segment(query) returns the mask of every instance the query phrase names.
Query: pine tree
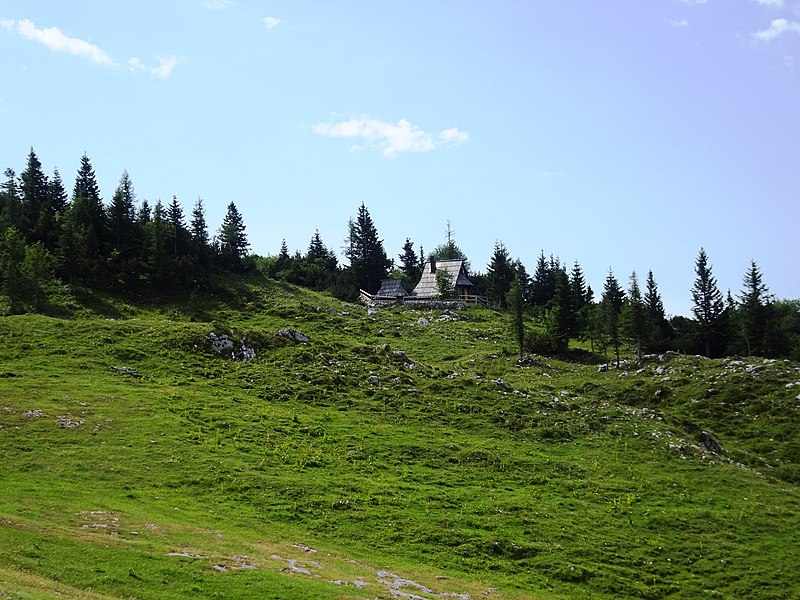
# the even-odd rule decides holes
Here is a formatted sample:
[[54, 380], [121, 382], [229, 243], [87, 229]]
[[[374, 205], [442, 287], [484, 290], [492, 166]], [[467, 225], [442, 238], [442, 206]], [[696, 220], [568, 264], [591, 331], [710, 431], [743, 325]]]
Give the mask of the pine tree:
[[536, 269], [533, 276], [532, 285], [532, 302], [534, 306], [545, 307], [554, 295], [555, 291], [555, 283], [551, 269], [551, 265], [548, 263], [542, 250], [538, 258]]
[[110, 241], [113, 249], [122, 256], [129, 259], [135, 256], [137, 248], [135, 198], [134, 188], [127, 171], [123, 171], [122, 175], [109, 207], [107, 220], [111, 231]]
[[710, 357], [712, 353], [712, 347], [719, 342], [721, 336], [725, 311], [722, 295], [717, 286], [716, 280], [712, 273], [705, 250], [701, 248], [695, 263], [696, 278], [692, 290], [693, 305], [692, 310], [700, 329], [704, 344], [706, 357]]
[[661, 297], [652, 270], [648, 270], [646, 282], [646, 287], [643, 299], [648, 318], [652, 326], [650, 333], [650, 340], [653, 345], [658, 348], [663, 348], [666, 339], [672, 335], [671, 326], [667, 320], [665, 311]]
[[355, 220], [351, 219], [348, 224], [349, 234], [346, 242], [345, 255], [350, 262], [350, 269], [358, 286], [369, 293], [375, 293], [378, 289], [381, 279], [385, 278], [393, 262], [388, 258], [384, 249], [383, 242], [380, 238], [367, 208], [363, 202], [358, 209], [358, 214]]
[[512, 330], [514, 337], [519, 349], [519, 357], [521, 361], [524, 355], [525, 339], [524, 304], [522, 287], [518, 277], [514, 277], [513, 281], [510, 288], [507, 301], [510, 307], [513, 316], [512, 323]]
[[569, 285], [570, 303], [574, 319], [574, 326], [573, 335], [580, 339], [584, 339], [584, 335], [588, 324], [588, 313], [591, 302], [590, 293], [590, 289], [587, 285], [579, 262], [575, 260], [569, 279]]
[[202, 265], [205, 265], [208, 259], [209, 243], [209, 237], [205, 215], [205, 209], [202, 198], [198, 196], [197, 200], [193, 207], [190, 225], [190, 233], [193, 257]]
[[637, 360], [642, 361], [642, 356], [643, 340], [647, 337], [650, 329], [647, 311], [640, 289], [635, 270], [630, 277], [630, 284], [627, 297], [621, 314], [623, 327], [626, 335], [635, 341], [636, 346]]
[[402, 250], [404, 251], [399, 255], [400, 264], [400, 268], [407, 278], [409, 284], [414, 285], [420, 280], [422, 272], [421, 264], [414, 250], [414, 245], [410, 238], [406, 237]]
[[22, 173], [20, 177], [21, 183], [20, 189], [21, 193], [21, 209], [20, 231], [24, 236], [28, 244], [32, 244], [38, 241], [44, 242], [49, 236], [51, 231], [55, 226], [55, 217], [49, 204], [50, 196], [48, 192], [48, 180], [42, 169], [41, 164], [32, 147], [28, 156], [26, 169]]
[[79, 241], [80, 255], [76, 258], [79, 265], [79, 273], [85, 276], [100, 276], [96, 269], [102, 261], [106, 226], [105, 221], [105, 212], [96, 179], [89, 157], [85, 153], [81, 159], [81, 164], [76, 177], [68, 218], [72, 220]]
[[182, 207], [174, 194], [172, 200], [166, 210], [166, 219], [169, 224], [168, 239], [168, 244], [170, 245], [173, 259], [175, 259], [186, 254], [186, 243], [188, 236]]
[[763, 277], [758, 266], [755, 261], [751, 259], [751, 263], [743, 279], [743, 288], [739, 296], [739, 312], [741, 316], [741, 325], [748, 354], [768, 354], [767, 336], [771, 303], [768, 287], [763, 282]]
[[610, 269], [605, 281], [601, 304], [603, 308], [604, 325], [608, 343], [612, 346], [615, 352], [617, 369], [619, 368], [620, 356], [620, 335], [619, 320], [625, 297], [624, 293], [611, 269]]
[[559, 266], [553, 272], [555, 287], [554, 294], [548, 303], [547, 316], [547, 331], [557, 353], [568, 353], [570, 337], [575, 327], [575, 321], [571, 303], [569, 279], [565, 270]]
[[234, 203], [230, 202], [228, 205], [226, 214], [218, 233], [218, 238], [220, 246], [220, 250], [224, 264], [236, 269], [241, 268], [242, 264], [242, 260], [247, 254], [249, 245], [245, 231], [246, 228], [242, 217]]
[[7, 181], [0, 185], [0, 233], [10, 227], [20, 228], [21, 208], [21, 195], [18, 180], [16, 176], [16, 172], [11, 168], [7, 168], [3, 171]]
[[24, 238], [16, 227], [8, 227], [0, 238], [0, 282], [2, 282], [2, 290], [8, 298], [9, 304], [9, 313], [16, 314], [24, 312], [25, 282], [22, 267], [25, 257], [26, 247]]
[[508, 301], [507, 296], [514, 278], [514, 268], [507, 249], [502, 242], [496, 241], [494, 247], [494, 251], [487, 269], [486, 279], [487, 281], [487, 294], [491, 300], [503, 309], [508, 308]]
[[68, 196], [58, 169], [54, 168], [53, 174], [48, 183], [48, 202], [54, 218], [53, 226], [45, 242], [48, 249], [54, 252], [58, 249], [58, 242], [60, 238], [62, 225], [68, 206]]
[[282, 239], [281, 246], [278, 255], [275, 262], [275, 274], [280, 273], [288, 269], [292, 260], [288, 250], [288, 246], [286, 240]]
[[310, 263], [317, 266], [323, 271], [328, 272], [332, 272], [337, 268], [338, 260], [335, 253], [329, 250], [325, 245], [321, 237], [318, 228], [311, 238], [305, 260]]

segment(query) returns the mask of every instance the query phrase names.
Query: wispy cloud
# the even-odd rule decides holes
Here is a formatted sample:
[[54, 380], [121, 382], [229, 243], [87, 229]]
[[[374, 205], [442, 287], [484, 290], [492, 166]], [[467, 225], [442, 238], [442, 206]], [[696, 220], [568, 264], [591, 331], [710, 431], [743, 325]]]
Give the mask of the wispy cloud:
[[145, 71], [158, 78], [162, 79], [166, 79], [170, 77], [175, 67], [183, 61], [183, 58], [175, 56], [165, 58], [155, 57], [159, 63], [157, 66], [146, 66], [139, 58], [135, 57], [129, 59], [128, 64], [132, 71]]
[[360, 117], [332, 124], [326, 123], [319, 123], [314, 128], [314, 132], [322, 136], [362, 139], [366, 146], [381, 151], [384, 157], [392, 157], [402, 153], [422, 153], [431, 151], [439, 147], [448, 147], [458, 145], [465, 142], [469, 139], [469, 134], [455, 127], [446, 129], [435, 135], [420, 129], [403, 118], [395, 124], [384, 122], [368, 117]]
[[281, 23], [281, 19], [269, 16], [263, 18], [263, 22], [267, 29], [271, 30], [276, 27]]
[[784, 5], [784, 0], [754, 0], [759, 4], [778, 8], [782, 8]]
[[684, 28], [689, 26], [689, 24], [688, 20], [684, 19], [677, 20], [675, 19], [671, 19], [667, 21], [672, 27]]
[[53, 27], [38, 29], [32, 21], [25, 19], [16, 22], [4, 19], [0, 23], [7, 30], [14, 31], [22, 37], [39, 43], [56, 52], [65, 52], [86, 59], [94, 63], [105, 66], [115, 66], [115, 63], [107, 53], [99, 47], [79, 38], [66, 36], [60, 29]]
[[790, 21], [783, 18], [772, 20], [769, 28], [752, 34], [754, 38], [760, 41], [768, 42], [787, 32], [792, 32], [800, 35], [800, 22]]
[[224, 9], [233, 4], [232, 0], [205, 0], [201, 3], [206, 9], [211, 10], [220, 10]]

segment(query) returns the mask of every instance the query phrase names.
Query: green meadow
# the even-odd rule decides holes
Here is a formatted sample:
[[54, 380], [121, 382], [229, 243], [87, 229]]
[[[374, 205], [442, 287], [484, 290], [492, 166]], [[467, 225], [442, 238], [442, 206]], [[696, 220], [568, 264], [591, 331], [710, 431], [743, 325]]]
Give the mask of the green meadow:
[[[377, 314], [318, 293], [254, 276], [228, 281], [226, 293], [137, 298], [62, 291], [48, 316], [30, 314], [0, 318], [0, 598], [355, 598], [493, 599], [614, 598], [800, 598], [800, 363], [748, 357], [716, 360], [668, 353], [601, 369], [602, 358], [575, 347], [569, 361], [534, 355], [519, 365], [508, 314], [477, 307], [461, 311], [379, 308]], [[256, 358], [236, 362], [213, 352], [211, 332], [256, 350]], [[300, 344], [275, 334], [293, 328], [310, 339]]]

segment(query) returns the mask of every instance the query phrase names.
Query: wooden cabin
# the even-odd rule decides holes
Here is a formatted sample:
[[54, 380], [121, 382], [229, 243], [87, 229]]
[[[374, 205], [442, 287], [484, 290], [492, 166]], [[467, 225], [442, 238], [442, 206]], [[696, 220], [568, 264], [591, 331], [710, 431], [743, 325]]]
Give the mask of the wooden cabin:
[[454, 285], [456, 298], [466, 300], [472, 296], [473, 285], [467, 275], [463, 260], [459, 259], [447, 260], [437, 260], [432, 256], [425, 267], [419, 282], [410, 295], [410, 299], [429, 300], [438, 298], [438, 290], [436, 282], [436, 273], [443, 270], [448, 273]]

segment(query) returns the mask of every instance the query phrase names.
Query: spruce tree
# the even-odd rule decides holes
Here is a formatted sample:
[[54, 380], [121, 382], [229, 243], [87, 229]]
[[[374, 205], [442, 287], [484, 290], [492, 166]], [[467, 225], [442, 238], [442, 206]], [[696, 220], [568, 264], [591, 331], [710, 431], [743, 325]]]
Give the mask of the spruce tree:
[[242, 259], [246, 256], [249, 246], [245, 230], [246, 228], [243, 219], [234, 202], [230, 202], [227, 207], [227, 211], [218, 233], [218, 238], [220, 246], [220, 250], [223, 261], [228, 267], [236, 269], [241, 268], [242, 264]]
[[558, 267], [553, 272], [553, 277], [555, 284], [554, 294], [548, 303], [547, 314], [547, 330], [555, 351], [559, 353], [567, 353], [571, 336], [575, 326], [575, 320], [571, 302], [569, 280], [565, 269]]
[[646, 287], [643, 299], [648, 318], [651, 324], [650, 339], [651, 343], [657, 348], [663, 348], [666, 339], [672, 335], [671, 326], [667, 320], [665, 311], [655, 278], [652, 270], [649, 269], [646, 280]]
[[399, 256], [400, 264], [400, 268], [407, 278], [410, 285], [416, 285], [419, 281], [421, 277], [422, 271], [420, 260], [418, 259], [414, 249], [414, 245], [410, 238], [406, 237], [402, 252]]
[[72, 220], [81, 252], [77, 258], [79, 273], [84, 276], [101, 276], [97, 270], [103, 259], [106, 224], [105, 213], [94, 171], [88, 156], [83, 154], [75, 182], [70, 209], [67, 218]]
[[393, 262], [387, 257], [382, 240], [378, 237], [378, 233], [366, 206], [363, 202], [358, 209], [358, 214], [355, 220], [351, 219], [348, 224], [349, 234], [346, 242], [345, 255], [350, 262], [350, 268], [357, 286], [372, 295], [378, 290], [381, 279], [385, 278]]
[[650, 325], [646, 307], [641, 292], [635, 270], [631, 275], [627, 298], [624, 304], [621, 317], [624, 331], [635, 343], [637, 356], [637, 360], [642, 361], [642, 356], [643, 342], [648, 336], [650, 329]]
[[486, 282], [487, 280], [487, 294], [492, 301], [503, 309], [508, 308], [508, 300], [507, 296], [514, 278], [514, 268], [507, 249], [501, 241], [495, 241], [493, 254], [487, 267]]
[[555, 283], [550, 263], [548, 263], [542, 249], [537, 260], [537, 265], [532, 280], [532, 302], [534, 306], [545, 307], [554, 295], [555, 291]]
[[108, 223], [111, 230], [110, 242], [113, 250], [129, 260], [136, 255], [137, 247], [135, 199], [133, 184], [126, 170], [122, 174], [108, 209]]
[[725, 310], [722, 295], [717, 286], [716, 280], [712, 273], [705, 250], [701, 248], [695, 263], [696, 278], [692, 290], [693, 305], [692, 310], [698, 324], [703, 340], [706, 357], [712, 356], [712, 346], [719, 344], [724, 323]]
[[325, 245], [322, 239], [318, 229], [317, 229], [311, 238], [305, 260], [310, 263], [318, 267], [325, 272], [333, 272], [337, 267], [338, 260], [334, 252], [330, 251]]
[[755, 260], [752, 260], [743, 280], [743, 288], [739, 296], [739, 311], [741, 318], [741, 327], [747, 349], [748, 355], [757, 354], [768, 354], [768, 335], [769, 315], [771, 307], [771, 299], [768, 288], [763, 282], [763, 277]]
[[166, 210], [166, 219], [169, 224], [168, 243], [170, 245], [173, 259], [177, 259], [178, 257], [186, 254], [186, 244], [188, 236], [182, 207], [174, 194], [172, 200]]
[[201, 265], [206, 266], [208, 258], [209, 246], [209, 237], [205, 214], [205, 209], [202, 198], [198, 196], [192, 210], [192, 216], [190, 224], [190, 232], [192, 255]]
[[[471, 265], [467, 256], [457, 244], [455, 240], [450, 221], [447, 221], [446, 238], [445, 243], [436, 246], [431, 254], [431, 256], [438, 260], [462, 260], [464, 268], [469, 273]], [[424, 265], [424, 260], [420, 262]]]
[[604, 289], [601, 302], [605, 332], [608, 344], [610, 344], [615, 351], [617, 368], [619, 368], [620, 356], [620, 330], [619, 321], [621, 312], [624, 302], [625, 295], [611, 269], [610, 268], [604, 283]]
[[20, 228], [21, 208], [21, 195], [19, 187], [19, 183], [13, 168], [6, 168], [3, 173], [6, 178], [4, 183], [0, 184], [0, 235], [6, 228], [13, 227]]
[[42, 169], [41, 164], [32, 147], [28, 156], [26, 168], [20, 176], [21, 206], [20, 231], [24, 236], [28, 244], [32, 244], [38, 241], [44, 242], [49, 236], [55, 225], [55, 217], [49, 203], [50, 198], [48, 180]]
[[521, 361], [524, 355], [525, 339], [524, 304], [522, 287], [518, 277], [514, 277], [509, 291], [507, 300], [513, 316], [512, 323], [512, 331], [517, 345], [519, 349], [519, 357]]
[[58, 248], [58, 243], [61, 233], [61, 225], [68, 207], [68, 195], [58, 169], [54, 168], [53, 174], [48, 181], [48, 204], [52, 213], [54, 218], [54, 222], [45, 243], [49, 250], [55, 252]]

